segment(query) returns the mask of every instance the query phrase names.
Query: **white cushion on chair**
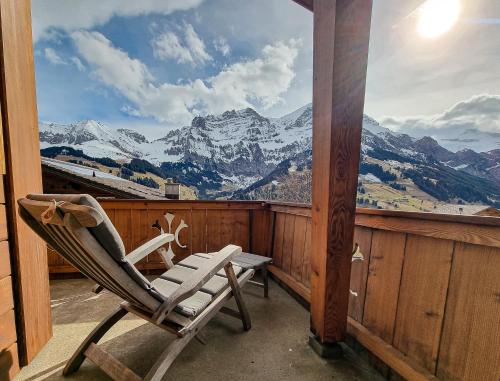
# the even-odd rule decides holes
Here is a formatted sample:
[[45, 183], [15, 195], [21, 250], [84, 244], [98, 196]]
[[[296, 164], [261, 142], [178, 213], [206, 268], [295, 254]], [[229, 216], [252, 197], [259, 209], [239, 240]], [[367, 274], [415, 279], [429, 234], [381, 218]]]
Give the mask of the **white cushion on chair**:
[[[212, 296], [210, 294], [200, 291], [198, 291], [192, 296], [182, 301], [175, 309], [178, 312], [186, 316], [191, 317], [197, 316], [201, 312], [209, 305], [212, 300]], [[169, 297], [179, 286], [179, 284], [170, 281], [162, 278], [156, 278], [152, 283], [156, 290], [166, 297]]]

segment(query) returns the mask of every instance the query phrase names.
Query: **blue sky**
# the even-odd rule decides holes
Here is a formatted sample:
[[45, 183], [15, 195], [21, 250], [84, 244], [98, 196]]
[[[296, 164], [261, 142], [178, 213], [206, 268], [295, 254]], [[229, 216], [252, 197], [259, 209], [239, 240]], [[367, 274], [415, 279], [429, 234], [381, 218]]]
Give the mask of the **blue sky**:
[[[115, 126], [134, 128], [153, 137], [164, 136], [169, 129], [189, 124], [194, 115], [220, 112], [235, 108], [252, 107], [266, 116], [279, 117], [310, 102], [312, 95], [312, 14], [289, 0], [34, 0], [32, 9], [39, 120], [69, 123], [84, 119], [96, 119]], [[424, 0], [376, 0], [374, 3], [365, 112], [380, 120], [391, 120], [395, 129], [417, 119], [427, 128], [439, 128], [433, 120], [465, 102], [475, 106], [458, 108], [467, 111], [466, 120], [479, 120], [474, 110], [482, 110], [480, 129], [500, 132], [500, 77], [497, 69], [500, 56], [499, 22], [500, 2], [494, 0], [462, 1], [461, 21], [446, 35], [433, 41], [416, 37], [414, 21], [411, 16]], [[499, 105], [486, 115], [478, 100], [493, 103]]]

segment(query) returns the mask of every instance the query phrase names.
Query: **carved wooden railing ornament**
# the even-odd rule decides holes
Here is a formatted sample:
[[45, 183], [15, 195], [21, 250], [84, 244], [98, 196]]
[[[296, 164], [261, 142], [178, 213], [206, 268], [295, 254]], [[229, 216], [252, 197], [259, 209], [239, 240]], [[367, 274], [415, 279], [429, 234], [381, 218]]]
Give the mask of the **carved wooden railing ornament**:
[[[364, 261], [365, 259], [365, 258], [359, 247], [360, 246], [356, 243], [353, 251], [352, 258], [351, 262], [353, 263], [359, 261]], [[358, 293], [350, 289], [349, 292], [350, 290], [351, 295], [355, 296], [356, 298], [358, 295]]]
[[[188, 226], [182, 218], [181, 221], [177, 227], [174, 233], [173, 233], [175, 238], [174, 240], [177, 245], [181, 248], [186, 248], [188, 245], [182, 245], [179, 240], [179, 235], [183, 228], [188, 228]], [[175, 219], [175, 215], [167, 212], [163, 215], [168, 225], [168, 233], [172, 235], [172, 223]], [[175, 254], [172, 248], [172, 242], [169, 242], [167, 252], [166, 250], [166, 254], [171, 260], [175, 255]], [[164, 230], [159, 221], [160, 220], [156, 220], [152, 227], [158, 229], [162, 235], [164, 232]]]

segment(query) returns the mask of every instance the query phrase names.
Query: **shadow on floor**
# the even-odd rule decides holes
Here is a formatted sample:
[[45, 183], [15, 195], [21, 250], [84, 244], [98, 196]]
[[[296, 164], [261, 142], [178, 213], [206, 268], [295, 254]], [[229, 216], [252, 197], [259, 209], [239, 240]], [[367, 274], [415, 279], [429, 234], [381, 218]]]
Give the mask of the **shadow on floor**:
[[[351, 351], [347, 349], [344, 358], [333, 361], [327, 361], [318, 357], [307, 344], [309, 325], [309, 313], [275, 283], [270, 283], [270, 299], [262, 298], [262, 290], [249, 285], [244, 288], [244, 296], [252, 318], [253, 328], [248, 332], [243, 332], [240, 321], [223, 314], [217, 315], [203, 330], [207, 346], [193, 339], [176, 360], [164, 380], [188, 381], [197, 380], [302, 380], [306, 381], [341, 380], [382, 380], [379, 376]], [[68, 378], [63, 378], [61, 373], [65, 363], [80, 343], [96, 324], [116, 307], [120, 300], [108, 292], [97, 297], [88, 291], [94, 286], [90, 281], [84, 279], [52, 281], [51, 286], [53, 311], [54, 337], [32, 363], [21, 371], [15, 381], [56, 380], [105, 380], [109, 378], [87, 359], [76, 374]], [[102, 340], [104, 348], [140, 375], [145, 375], [173, 336], [153, 325], [130, 315], [128, 319], [121, 320]]]

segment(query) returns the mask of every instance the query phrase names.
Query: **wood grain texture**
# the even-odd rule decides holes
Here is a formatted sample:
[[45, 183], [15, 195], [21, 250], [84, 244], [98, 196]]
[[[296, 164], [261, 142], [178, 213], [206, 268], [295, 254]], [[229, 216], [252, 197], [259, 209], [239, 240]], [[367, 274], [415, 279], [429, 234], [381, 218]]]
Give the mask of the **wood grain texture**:
[[[500, 226], [496, 226], [491, 223], [491, 220], [495, 220], [500, 221], [500, 218], [485, 217], [475, 217], [469, 222], [472, 217], [460, 218], [465, 216], [448, 216], [444, 219], [443, 216], [427, 213], [424, 220], [417, 212], [413, 217], [410, 212], [403, 215], [406, 217], [394, 217], [390, 213], [381, 215], [363, 214], [357, 214], [356, 219], [356, 225], [391, 231], [407, 233], [437, 238], [446, 239], [488, 246], [500, 247], [500, 240], [498, 237], [498, 230]], [[485, 224], [481, 224], [480, 222], [485, 222]], [[435, 217], [434, 221], [431, 217]]]
[[312, 222], [311, 218], [307, 218], [306, 227], [305, 237], [304, 250], [304, 258], [302, 272], [302, 277], [301, 282], [308, 288], [310, 288], [311, 266], [310, 264], [311, 252], [311, 245], [312, 247], [311, 238]]
[[17, 338], [16, 333], [15, 317], [14, 310], [10, 310], [0, 315], [0, 352], [5, 349], [9, 348], [13, 343], [15, 343]]
[[[0, 174], [0, 203], [4, 204], [6, 199], [5, 194], [5, 181], [6, 177], [4, 172], [3, 174]], [[3, 149], [3, 143], [1, 140], [0, 143], [2, 143], [2, 148], [0, 148], [1, 149]], [[0, 140], [2, 135], [0, 133]], [[1, 122], [1, 117], [0, 120]], [[1, 167], [1, 162], [0, 165]]]
[[405, 247], [406, 238], [406, 234], [381, 231], [373, 231], [370, 260], [363, 319], [363, 325], [387, 342], [392, 343], [396, 314]]
[[41, 164], [38, 131], [38, 119], [36, 102], [30, 0], [0, 0], [1, 45], [0, 70], [0, 82], [3, 136], [7, 159], [7, 174], [10, 192], [6, 201], [9, 224], [9, 240], [12, 244], [13, 265], [16, 270], [16, 305], [18, 328], [18, 348], [21, 358], [20, 363], [24, 365], [35, 356], [52, 335], [50, 303], [47, 264], [46, 245], [18, 216], [16, 200], [30, 193], [42, 192]]
[[248, 251], [249, 245], [249, 213], [245, 210], [235, 210], [231, 211], [227, 210], [207, 210], [207, 249], [209, 252], [213, 251], [217, 251], [229, 244], [234, 244], [242, 247], [244, 251]]
[[267, 256], [271, 256], [270, 249], [270, 242], [272, 234], [271, 223], [271, 213], [267, 210], [252, 210], [253, 219], [252, 217], [251, 236], [251, 252], [260, 255]]
[[5, 381], [10, 381], [14, 380], [14, 377], [19, 373], [20, 369], [18, 358], [19, 358], [18, 351], [17, 343], [13, 343], [8, 349], [4, 350], [0, 350], [0, 380]]
[[302, 281], [302, 275], [304, 262], [305, 250], [306, 233], [307, 225], [307, 217], [297, 216], [296, 215], [293, 236], [293, 246], [291, 256], [291, 268], [290, 275], [298, 281]]
[[368, 0], [342, 0], [333, 2], [328, 0], [314, 0], [313, 120], [312, 219], [312, 275], [311, 280], [312, 294], [311, 329], [322, 342], [335, 342], [344, 340], [347, 321], [352, 245], [354, 229], [356, 188], [358, 181], [358, 169], [360, 150], [372, 2]]
[[[370, 331], [360, 323], [351, 318], [348, 318], [348, 333], [352, 336], [366, 348], [373, 353], [379, 358], [407, 380], [418, 381], [438, 381], [438, 378], [436, 377], [426, 369], [406, 356], [395, 348]], [[394, 377], [390, 379], [398, 379]]]
[[286, 273], [290, 275], [291, 271], [292, 258], [294, 246], [294, 234], [295, 228], [296, 216], [287, 214], [285, 216], [285, 221], [282, 251], [282, 260], [281, 269]]
[[500, 250], [496, 248], [491, 248], [462, 243], [457, 243], [455, 247], [442, 336], [437, 368], [437, 376], [443, 380], [500, 380], [500, 278], [499, 274], [500, 264]]
[[437, 359], [448, 286], [454, 244], [452, 241], [412, 235], [408, 235], [407, 239], [404, 264], [400, 290], [393, 346], [422, 366], [432, 373], [435, 373]]
[[362, 227], [356, 227], [354, 234], [354, 244], [358, 245], [360, 252], [364, 255], [364, 260], [360, 261], [359, 260], [352, 263], [351, 272], [350, 289], [353, 293], [350, 294], [349, 305], [349, 316], [355, 320], [361, 322], [363, 319], [363, 311], [365, 302], [367, 281], [371, 250], [372, 230]]
[[0, 315], [14, 308], [14, 302], [12, 284], [12, 278], [9, 276], [0, 280]]
[[208, 212], [205, 210], [191, 210], [191, 225], [190, 229], [191, 237], [191, 254], [200, 252], [202, 253], [207, 252], [207, 239], [206, 235], [207, 231], [206, 225], [207, 221], [206, 217]]
[[4, 241], [0, 242], [0, 279], [4, 278], [10, 275], [11, 273], [10, 254], [8, 241]]
[[4, 205], [0, 205], [0, 241], [7, 240], [8, 238], [8, 233], [7, 218], [6, 209]]
[[282, 264], [283, 252], [283, 243], [284, 239], [285, 223], [286, 215], [282, 213], [276, 213], [274, 231], [273, 261], [276, 267], [281, 268]]

